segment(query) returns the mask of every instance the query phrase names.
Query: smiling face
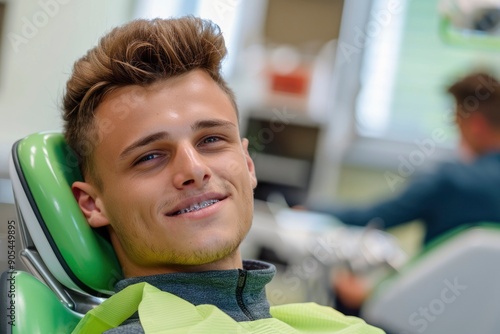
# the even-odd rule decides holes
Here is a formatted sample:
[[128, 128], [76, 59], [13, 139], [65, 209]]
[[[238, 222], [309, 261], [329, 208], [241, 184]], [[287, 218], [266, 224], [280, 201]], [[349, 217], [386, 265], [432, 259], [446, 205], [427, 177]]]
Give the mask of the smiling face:
[[109, 226], [112, 242], [126, 277], [180, 271], [194, 271], [214, 269], [228, 269], [242, 267], [239, 246], [251, 226], [253, 210], [253, 189], [256, 185], [253, 163], [248, 153], [247, 140], [241, 140], [236, 112], [228, 97], [205, 71], [196, 70], [184, 75], [156, 83], [148, 87], [128, 86], [117, 89], [105, 97], [96, 110], [96, 124], [100, 134], [93, 158], [96, 173], [102, 182], [102, 186], [81, 182], [74, 183], [73, 190], [82, 209], [92, 227]]

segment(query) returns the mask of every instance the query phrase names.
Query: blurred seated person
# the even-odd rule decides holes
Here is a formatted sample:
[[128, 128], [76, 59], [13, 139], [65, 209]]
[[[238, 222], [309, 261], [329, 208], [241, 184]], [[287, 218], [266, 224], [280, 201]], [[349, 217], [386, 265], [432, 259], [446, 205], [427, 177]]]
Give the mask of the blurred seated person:
[[[418, 219], [424, 224], [425, 229], [424, 244], [460, 225], [485, 221], [500, 223], [500, 83], [489, 74], [479, 72], [468, 75], [451, 85], [447, 90], [455, 99], [455, 118], [459, 131], [463, 161], [444, 164], [435, 169], [433, 173], [416, 177], [398, 196], [366, 208], [307, 207], [312, 210], [330, 213], [348, 225], [365, 226], [371, 221], [376, 221], [382, 224], [381, 228], [389, 228]], [[371, 286], [362, 279], [347, 272], [335, 276], [334, 283], [337, 297], [341, 303], [353, 312], [343, 309], [345, 313], [355, 314]]]
[[484, 221], [500, 221], [500, 83], [490, 75], [483, 73], [474, 73], [463, 78], [449, 87], [448, 91], [456, 100], [456, 122], [459, 129], [463, 161], [455, 163], [446, 163], [437, 168], [433, 173], [416, 177], [408, 187], [397, 196], [366, 208], [344, 207], [308, 205], [306, 209], [330, 213], [346, 224], [360, 226], [366, 226], [371, 220], [382, 223], [381, 228], [389, 228], [418, 219], [424, 223], [426, 229], [424, 243], [460, 225]]

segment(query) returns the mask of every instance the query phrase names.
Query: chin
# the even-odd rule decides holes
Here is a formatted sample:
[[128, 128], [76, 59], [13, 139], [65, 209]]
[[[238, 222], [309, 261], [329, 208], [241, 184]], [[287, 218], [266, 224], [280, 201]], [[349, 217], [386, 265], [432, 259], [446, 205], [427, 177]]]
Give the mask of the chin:
[[234, 241], [219, 242], [214, 245], [208, 245], [192, 252], [189, 257], [192, 264], [208, 264], [222, 260], [233, 256], [238, 253], [239, 246], [240, 242], [238, 242]]

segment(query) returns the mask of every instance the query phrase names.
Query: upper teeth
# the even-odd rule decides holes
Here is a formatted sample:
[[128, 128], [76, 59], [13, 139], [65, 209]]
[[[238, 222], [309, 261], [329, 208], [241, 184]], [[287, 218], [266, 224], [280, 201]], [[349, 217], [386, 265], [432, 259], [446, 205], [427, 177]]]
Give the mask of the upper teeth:
[[209, 200], [203, 201], [199, 203], [196, 203], [186, 208], [180, 210], [174, 213], [173, 215], [177, 215], [195, 211], [205, 208], [219, 201], [220, 200], [214, 199]]

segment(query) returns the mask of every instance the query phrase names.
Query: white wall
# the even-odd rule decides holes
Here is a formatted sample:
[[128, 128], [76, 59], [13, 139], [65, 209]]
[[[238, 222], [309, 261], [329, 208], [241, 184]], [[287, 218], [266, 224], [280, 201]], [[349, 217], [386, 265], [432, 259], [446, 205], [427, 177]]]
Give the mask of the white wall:
[[[132, 17], [133, 0], [8, 0], [1, 44], [0, 65], [0, 254], [4, 254], [6, 249], [7, 224], [10, 220], [18, 223], [14, 206], [10, 181], [8, 177], [8, 158], [11, 147], [14, 142], [24, 136], [34, 132], [61, 129], [61, 121], [59, 107], [66, 81], [69, 76], [73, 63], [95, 44], [100, 36], [114, 26], [124, 23]], [[7, 269], [6, 257], [1, 257], [0, 262], [0, 273]], [[17, 264], [18, 268], [23, 268], [18, 258]], [[18, 239], [15, 247], [21, 247]]]
[[9, 152], [13, 142], [32, 132], [61, 129], [61, 124], [59, 107], [66, 81], [71, 71], [72, 64], [97, 42], [98, 38], [111, 28], [129, 20], [132, 16], [134, 0], [9, 0], [3, 29], [0, 63], [0, 178], [8, 178], [7, 165]]

